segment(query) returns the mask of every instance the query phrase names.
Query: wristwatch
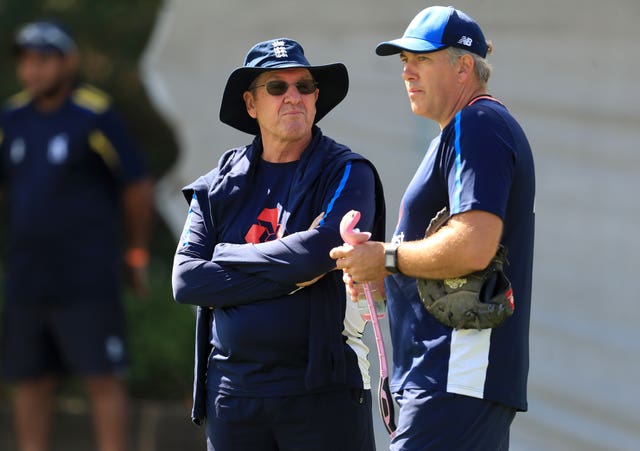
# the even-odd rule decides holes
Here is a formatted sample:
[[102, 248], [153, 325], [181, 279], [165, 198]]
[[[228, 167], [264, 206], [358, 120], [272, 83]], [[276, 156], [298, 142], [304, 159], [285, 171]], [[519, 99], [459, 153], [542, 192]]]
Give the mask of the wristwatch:
[[399, 246], [399, 242], [398, 244], [391, 244], [385, 246], [384, 259], [384, 265], [386, 270], [391, 273], [395, 274], [400, 272], [398, 268], [397, 255], [397, 250]]

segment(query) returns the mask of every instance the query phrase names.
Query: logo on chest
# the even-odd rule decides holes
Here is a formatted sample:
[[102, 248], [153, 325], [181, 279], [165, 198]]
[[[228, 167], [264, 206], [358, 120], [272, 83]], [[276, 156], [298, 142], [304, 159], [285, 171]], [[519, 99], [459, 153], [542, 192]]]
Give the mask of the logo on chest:
[[61, 164], [67, 159], [69, 151], [68, 146], [68, 139], [67, 135], [63, 134], [58, 134], [52, 138], [49, 142], [47, 152], [47, 157], [50, 163], [55, 164]]
[[251, 226], [245, 236], [246, 243], [251, 243], [255, 244], [270, 241], [277, 239], [282, 238], [284, 231], [283, 225], [279, 223], [279, 208], [264, 208], [257, 218], [257, 222]]

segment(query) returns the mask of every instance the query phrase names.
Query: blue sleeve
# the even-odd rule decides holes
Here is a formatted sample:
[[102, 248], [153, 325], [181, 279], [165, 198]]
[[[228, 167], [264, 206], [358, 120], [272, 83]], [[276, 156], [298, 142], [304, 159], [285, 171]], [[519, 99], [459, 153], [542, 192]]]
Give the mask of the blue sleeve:
[[445, 160], [445, 172], [447, 180], [451, 211], [454, 214], [472, 210], [481, 210], [495, 214], [504, 220], [510, 189], [515, 168], [515, 161], [511, 143], [512, 139], [510, 133], [499, 116], [475, 109], [470, 109], [458, 113], [454, 119], [454, 141]]
[[325, 212], [321, 225], [313, 230], [304, 230], [292, 233], [280, 239], [257, 244], [240, 244], [220, 243], [214, 248], [213, 262], [242, 271], [247, 274], [265, 278], [281, 284], [294, 284], [304, 282], [335, 269], [335, 261], [329, 257], [329, 252], [332, 248], [343, 244], [339, 228], [343, 216], [352, 209], [360, 211], [362, 215], [357, 228], [364, 231], [371, 230], [374, 221], [375, 209], [375, 196], [374, 175], [368, 163], [360, 162], [347, 163], [343, 171], [339, 171], [336, 179], [332, 181], [327, 196], [317, 210], [317, 214]]
[[231, 269], [210, 261], [214, 244], [215, 235], [211, 222], [204, 219], [208, 216], [202, 210], [194, 193], [190, 206], [183, 232], [174, 259], [172, 274], [172, 282], [174, 299], [179, 303], [219, 308], [249, 303], [272, 297], [285, 295], [295, 289], [295, 285], [290, 285], [278, 283]]
[[110, 108], [102, 114], [97, 117], [96, 124], [96, 128], [90, 132], [89, 140], [90, 146], [100, 154], [113, 173], [117, 175], [124, 183], [129, 183], [140, 179], [147, 176], [147, 170], [145, 162], [133, 139], [128, 132], [123, 121], [114, 109]]

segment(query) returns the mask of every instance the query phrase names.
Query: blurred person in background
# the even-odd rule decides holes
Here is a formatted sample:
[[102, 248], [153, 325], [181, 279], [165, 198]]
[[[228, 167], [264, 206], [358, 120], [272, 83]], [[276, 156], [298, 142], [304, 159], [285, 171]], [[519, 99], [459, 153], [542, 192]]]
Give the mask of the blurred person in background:
[[[76, 43], [66, 27], [55, 21], [39, 21], [25, 24], [16, 32], [13, 45], [17, 64], [17, 77], [24, 90], [7, 101], [0, 116], [0, 181], [9, 216], [5, 295], [1, 344], [1, 375], [11, 384], [18, 444], [22, 451], [47, 450], [52, 422], [56, 388], [62, 376], [73, 375], [82, 378], [90, 398], [98, 451], [124, 451], [127, 441], [128, 402], [123, 376], [128, 364], [121, 286], [121, 273], [123, 256], [131, 285], [136, 295], [143, 298], [147, 291], [148, 237], [152, 213], [153, 186], [142, 157], [126, 131], [108, 95], [94, 87], [77, 82], [79, 55]], [[122, 232], [125, 236], [125, 251], [120, 242]]]
[[209, 451], [260, 451], [299, 450], [370, 451], [375, 449], [366, 345], [362, 342], [363, 323], [355, 303], [347, 302], [343, 279], [327, 252], [342, 241], [339, 226], [344, 215], [354, 207], [363, 213], [360, 226], [372, 231], [378, 240], [384, 237], [384, 199], [376, 170], [369, 161], [325, 135], [315, 124], [341, 102], [348, 92], [348, 72], [342, 63], [312, 67], [298, 42], [284, 38], [257, 43], [248, 53], [243, 64], [228, 77], [220, 111], [221, 121], [255, 137], [250, 144], [226, 151], [216, 168], [182, 190], [191, 206], [174, 260], [173, 286], [176, 302], [199, 306], [196, 330], [196, 374], [193, 419], [198, 423], [205, 421]]

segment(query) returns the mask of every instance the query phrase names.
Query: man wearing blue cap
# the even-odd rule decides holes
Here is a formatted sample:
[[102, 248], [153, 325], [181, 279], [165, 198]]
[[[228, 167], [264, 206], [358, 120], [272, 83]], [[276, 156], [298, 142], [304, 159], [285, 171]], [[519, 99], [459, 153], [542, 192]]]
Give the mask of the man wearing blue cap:
[[14, 398], [18, 444], [21, 450], [43, 450], [47, 448], [56, 385], [60, 377], [69, 373], [83, 378], [91, 401], [98, 450], [124, 450], [127, 442], [127, 398], [122, 375], [128, 365], [124, 337], [125, 327], [120, 285], [121, 262], [120, 233], [122, 218], [126, 226], [126, 245], [125, 260], [135, 292], [142, 297], [146, 288], [147, 238], [152, 209], [152, 185], [142, 159], [115, 112], [109, 97], [94, 87], [76, 82], [78, 59], [77, 46], [68, 31], [57, 22], [41, 21], [23, 25], [15, 35], [14, 44], [18, 79], [25, 90], [8, 100], [0, 116], [0, 183], [5, 190], [9, 208], [8, 247], [1, 350], [2, 376], [15, 385]]
[[330, 249], [342, 243], [339, 226], [342, 216], [354, 207], [363, 212], [361, 223], [379, 239], [384, 237], [384, 199], [378, 176], [371, 162], [329, 138], [315, 125], [348, 94], [348, 73], [343, 63], [312, 67], [299, 43], [286, 37], [257, 43], [247, 54], [243, 66], [235, 70], [228, 79], [221, 104], [220, 119], [232, 127], [255, 136], [251, 144], [228, 150], [220, 159], [217, 167], [182, 190], [190, 206], [173, 265], [173, 289], [176, 302], [198, 306], [196, 333], [196, 374], [192, 419], [199, 424], [206, 420], [208, 450], [220, 451], [337, 450], [374, 450], [367, 349], [362, 340], [363, 322], [354, 303], [347, 302], [345, 286], [328, 254]]
[[[458, 450], [508, 450], [510, 425], [516, 412], [527, 410], [528, 340], [533, 256], [535, 179], [532, 153], [524, 132], [502, 103], [488, 94], [487, 83], [491, 70], [486, 58], [491, 49], [478, 25], [471, 17], [452, 7], [435, 6], [424, 9], [412, 21], [401, 38], [378, 44], [377, 55], [399, 54], [403, 68], [402, 75], [413, 112], [438, 123], [442, 131], [431, 143], [403, 197], [396, 229], [391, 243], [369, 242], [352, 248], [340, 247], [332, 250], [331, 255], [352, 281], [385, 280], [394, 356], [391, 388], [400, 407], [398, 426], [390, 448], [395, 451]], [[504, 270], [512, 285], [515, 307], [513, 314], [496, 327], [478, 328], [451, 327], [430, 314], [422, 303], [415, 279], [440, 280], [449, 287], [465, 284], [467, 275], [486, 268], [500, 244], [508, 250], [508, 262]], [[442, 208], [447, 206], [451, 216], [445, 225], [425, 239], [425, 228]]]

